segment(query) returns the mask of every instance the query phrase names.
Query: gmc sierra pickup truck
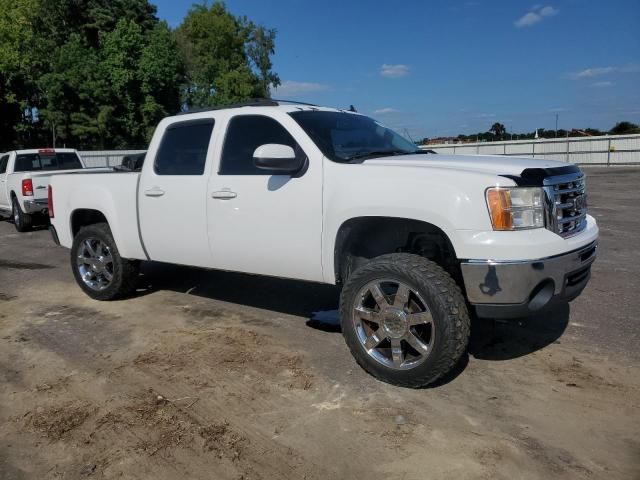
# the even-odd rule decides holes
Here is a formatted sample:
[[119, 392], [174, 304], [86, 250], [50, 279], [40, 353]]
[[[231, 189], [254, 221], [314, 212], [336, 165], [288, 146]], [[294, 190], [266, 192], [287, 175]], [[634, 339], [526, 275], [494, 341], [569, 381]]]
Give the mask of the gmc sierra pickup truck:
[[0, 215], [12, 215], [15, 227], [20, 233], [28, 230], [32, 227], [33, 215], [47, 213], [47, 189], [50, 178], [57, 174], [84, 168], [84, 164], [76, 151], [72, 149], [46, 149], [20, 150], [0, 154]]
[[510, 157], [438, 155], [421, 151], [413, 144], [368, 116], [342, 110], [270, 101], [173, 116], [160, 122], [151, 142], [141, 172], [57, 175], [50, 183], [49, 210], [53, 240], [71, 250], [71, 268], [80, 288], [93, 299], [108, 300], [129, 295], [135, 288], [140, 261], [148, 260], [341, 285], [340, 313], [343, 336], [358, 364], [377, 378], [400, 386], [418, 387], [430, 384], [450, 371], [466, 350], [470, 331], [470, 308], [480, 317], [507, 318], [525, 316], [558, 299], [574, 300], [588, 283], [599, 231], [594, 219], [586, 213], [585, 177], [578, 167], [560, 162]]

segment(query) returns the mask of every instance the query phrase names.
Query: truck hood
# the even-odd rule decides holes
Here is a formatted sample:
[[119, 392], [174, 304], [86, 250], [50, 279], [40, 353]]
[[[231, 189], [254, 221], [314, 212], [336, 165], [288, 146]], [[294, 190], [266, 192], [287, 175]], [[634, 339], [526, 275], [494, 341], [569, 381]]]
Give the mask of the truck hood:
[[552, 169], [564, 167], [571, 165], [563, 162], [522, 157], [478, 155], [419, 154], [407, 155], [375, 158], [366, 160], [364, 165], [381, 165], [401, 167], [417, 167], [460, 170], [487, 174], [500, 175], [518, 176], [526, 169]]

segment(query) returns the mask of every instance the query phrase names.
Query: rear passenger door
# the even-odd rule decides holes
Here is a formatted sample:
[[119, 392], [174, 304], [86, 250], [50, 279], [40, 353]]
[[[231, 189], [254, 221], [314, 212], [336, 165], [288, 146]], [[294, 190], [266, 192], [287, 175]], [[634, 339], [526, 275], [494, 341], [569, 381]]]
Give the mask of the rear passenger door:
[[[275, 118], [262, 115], [238, 114], [230, 117], [220, 152], [220, 160], [217, 173], [213, 173], [209, 187], [208, 210], [208, 227], [214, 266], [223, 269], [291, 278], [322, 281], [321, 255], [322, 205], [322, 164], [319, 152], [290, 116], [283, 114]], [[256, 168], [252, 157], [256, 148], [265, 144], [283, 144], [292, 147], [296, 153], [308, 156], [308, 168], [296, 177]]]
[[153, 260], [181, 264], [199, 266], [209, 266], [211, 258], [207, 235], [206, 209], [207, 205], [207, 187], [211, 165], [209, 151], [214, 137], [213, 133], [215, 121], [212, 117], [171, 123], [167, 128], [157, 146], [153, 146], [143, 168], [139, 186], [139, 215], [142, 240], [148, 256]]

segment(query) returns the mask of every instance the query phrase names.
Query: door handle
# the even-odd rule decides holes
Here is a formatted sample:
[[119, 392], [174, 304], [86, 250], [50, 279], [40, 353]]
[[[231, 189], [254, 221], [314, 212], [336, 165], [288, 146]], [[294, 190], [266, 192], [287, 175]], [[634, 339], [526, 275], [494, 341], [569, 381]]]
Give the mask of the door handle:
[[165, 194], [163, 190], [158, 187], [154, 187], [152, 188], [144, 191], [144, 195], [151, 197], [159, 197]]
[[235, 198], [237, 195], [236, 193], [231, 191], [225, 190], [221, 191], [212, 192], [211, 197], [215, 199], [227, 200]]

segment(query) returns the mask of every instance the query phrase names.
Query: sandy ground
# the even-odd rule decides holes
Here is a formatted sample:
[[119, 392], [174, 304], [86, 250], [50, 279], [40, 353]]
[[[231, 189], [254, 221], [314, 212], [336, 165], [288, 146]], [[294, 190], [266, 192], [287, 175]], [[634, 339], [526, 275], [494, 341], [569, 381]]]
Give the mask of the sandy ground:
[[75, 285], [69, 268], [68, 251], [54, 246], [46, 229], [18, 235], [10, 222], [0, 222], [0, 479], [81, 479], [85, 478], [168, 479], [331, 479], [336, 478], [439, 479], [640, 478], [640, 385], [638, 340], [640, 254], [636, 244], [639, 233], [640, 169], [589, 170], [590, 207], [602, 227], [601, 247], [591, 283], [581, 298], [521, 322], [503, 324], [475, 321], [469, 353], [451, 376], [432, 388], [411, 391], [378, 382], [359, 369], [348, 353], [336, 322], [337, 291], [330, 287], [258, 277], [155, 264], [146, 265], [137, 297], [105, 304], [88, 299]]

